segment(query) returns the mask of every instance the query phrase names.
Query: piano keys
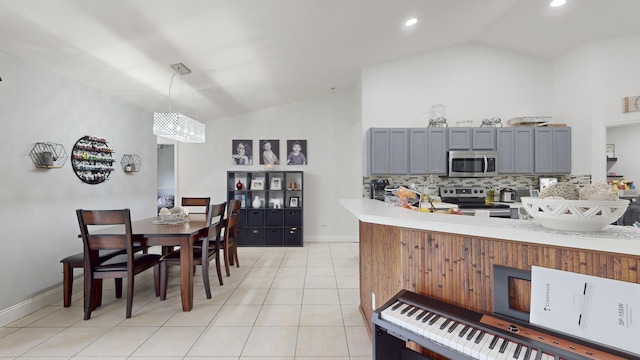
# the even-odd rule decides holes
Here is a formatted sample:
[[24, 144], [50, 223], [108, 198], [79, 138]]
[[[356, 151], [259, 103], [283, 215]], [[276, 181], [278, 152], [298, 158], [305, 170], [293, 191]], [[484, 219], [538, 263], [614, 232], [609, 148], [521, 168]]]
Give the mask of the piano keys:
[[633, 354], [547, 330], [537, 328], [533, 325], [515, 320], [481, 314], [404, 290], [402, 290], [373, 314], [373, 344], [374, 360], [415, 359], [427, 358], [407, 348], [406, 341], [412, 341], [425, 348], [450, 359], [501, 359], [508, 360], [604, 359], [609, 360], [632, 359], [640, 359], [639, 354]]

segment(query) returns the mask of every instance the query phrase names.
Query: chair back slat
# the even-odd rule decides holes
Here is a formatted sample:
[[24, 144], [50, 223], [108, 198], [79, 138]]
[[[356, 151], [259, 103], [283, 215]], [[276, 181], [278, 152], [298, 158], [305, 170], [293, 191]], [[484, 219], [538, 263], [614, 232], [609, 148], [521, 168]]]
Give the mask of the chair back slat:
[[[190, 214], [204, 214], [208, 218], [210, 207], [210, 197], [182, 197], [181, 207], [182, 206], [189, 209]], [[199, 209], [193, 209], [197, 207]]]
[[120, 235], [89, 235], [88, 237], [89, 245], [92, 250], [104, 250], [123, 249], [127, 249], [127, 240], [126, 236]]
[[125, 224], [127, 214], [122, 210], [87, 210], [83, 212], [83, 221], [85, 225], [112, 225]]

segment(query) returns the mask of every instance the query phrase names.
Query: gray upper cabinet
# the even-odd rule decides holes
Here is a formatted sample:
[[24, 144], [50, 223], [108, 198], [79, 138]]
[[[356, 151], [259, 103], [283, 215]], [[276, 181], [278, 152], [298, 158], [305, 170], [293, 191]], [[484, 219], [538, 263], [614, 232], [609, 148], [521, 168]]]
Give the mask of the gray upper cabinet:
[[534, 128], [497, 128], [496, 132], [497, 140], [498, 162], [498, 174], [532, 174], [534, 171]]
[[369, 175], [408, 174], [408, 129], [382, 128], [371, 128], [368, 132], [369, 171]]
[[472, 150], [496, 150], [496, 132], [497, 128], [487, 127], [489, 128], [472, 128], [472, 135], [473, 139], [472, 146]]
[[561, 128], [551, 127], [536, 127], [534, 136], [535, 142], [535, 174], [567, 174], [571, 172], [571, 128], [565, 127]]
[[409, 130], [409, 174], [413, 175], [430, 174], [445, 175], [447, 172], [447, 128], [413, 128]]
[[390, 171], [389, 166], [389, 129], [377, 128], [371, 128], [368, 132], [368, 151], [369, 155], [368, 164], [369, 175], [380, 175], [389, 174]]
[[448, 132], [448, 150], [471, 150], [472, 146], [472, 128], [450, 128]]
[[496, 128], [448, 128], [448, 150], [496, 150]]
[[409, 133], [408, 129], [393, 129], [389, 129], [389, 135], [390, 173], [400, 175], [408, 173], [408, 133]]

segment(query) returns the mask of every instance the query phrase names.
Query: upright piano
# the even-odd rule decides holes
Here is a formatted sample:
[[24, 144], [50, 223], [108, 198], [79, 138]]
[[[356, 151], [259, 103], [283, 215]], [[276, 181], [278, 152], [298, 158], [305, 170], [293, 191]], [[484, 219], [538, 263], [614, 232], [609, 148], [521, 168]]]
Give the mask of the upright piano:
[[526, 360], [561, 360], [604, 359], [609, 360], [636, 359], [640, 360], [640, 355], [551, 331], [529, 323], [496, 314], [486, 315], [443, 302], [405, 290], [401, 291], [374, 312], [372, 318], [373, 360], [422, 360], [430, 358], [406, 346], [408, 342], [412, 342], [432, 352], [449, 359], [503, 359]]

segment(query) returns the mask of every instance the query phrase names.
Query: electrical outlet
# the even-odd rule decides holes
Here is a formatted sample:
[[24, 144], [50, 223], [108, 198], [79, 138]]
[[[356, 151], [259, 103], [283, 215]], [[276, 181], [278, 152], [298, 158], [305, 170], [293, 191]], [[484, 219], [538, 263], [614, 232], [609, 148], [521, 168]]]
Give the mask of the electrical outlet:
[[375, 293], [372, 292], [372, 308], [375, 312], [376, 308]]

